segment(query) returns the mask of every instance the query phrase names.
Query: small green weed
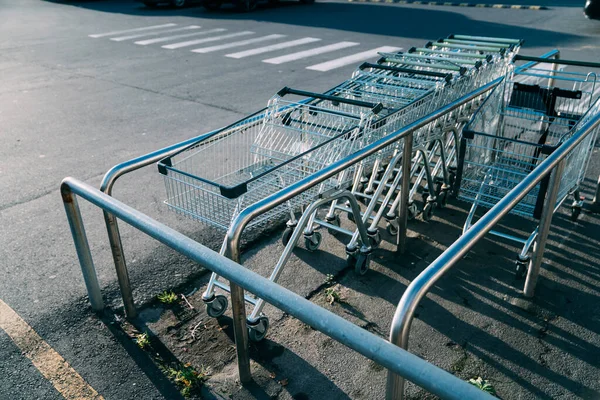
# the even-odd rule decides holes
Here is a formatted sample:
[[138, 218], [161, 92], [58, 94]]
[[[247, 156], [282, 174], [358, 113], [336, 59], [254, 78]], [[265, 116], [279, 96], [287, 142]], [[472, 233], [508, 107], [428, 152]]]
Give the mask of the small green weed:
[[170, 291], [169, 292], [165, 291], [164, 292], [158, 295], [157, 297], [160, 302], [164, 304], [171, 305], [176, 304], [174, 303], [178, 302], [179, 298], [174, 292]]
[[470, 383], [475, 386], [481, 390], [490, 394], [496, 396], [496, 392], [494, 387], [487, 381], [480, 377], [476, 378], [478, 379], [470, 379], [469, 382]]
[[331, 288], [326, 288], [325, 291], [326, 298], [329, 304], [331, 304], [331, 305], [337, 301], [338, 303], [342, 301], [341, 294], [337, 291], [336, 291], [334, 287], [329, 287]]
[[149, 336], [148, 333], [137, 334], [135, 341], [140, 348], [142, 349], [146, 349], [150, 344]]
[[206, 381], [210, 373], [208, 369], [203, 367], [198, 371], [195, 370], [191, 364], [186, 364], [179, 369], [171, 368], [167, 369], [169, 375], [180, 389], [183, 396], [188, 397], [198, 391], [202, 385], [204, 381]]

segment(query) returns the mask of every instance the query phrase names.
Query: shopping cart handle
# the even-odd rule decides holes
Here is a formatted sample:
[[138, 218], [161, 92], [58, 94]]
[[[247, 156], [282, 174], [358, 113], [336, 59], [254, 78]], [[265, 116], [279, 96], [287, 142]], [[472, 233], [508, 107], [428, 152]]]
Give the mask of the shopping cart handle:
[[374, 103], [357, 100], [349, 99], [318, 93], [300, 90], [287, 87], [285, 87], [276, 94], [281, 97], [287, 94], [297, 95], [314, 98], [318, 99], [331, 101], [333, 103], [342, 103], [354, 105], [356, 106], [370, 108], [374, 114], [378, 114], [383, 108], [383, 103]]
[[587, 67], [594, 68], [600, 68], [600, 63], [597, 63], [585, 61], [570, 60], [560, 59], [551, 59], [547, 58], [537, 57], [522, 55], [515, 55], [512, 61], [530, 61], [534, 62], [555, 64], [568, 65]]
[[428, 76], [444, 78], [446, 81], [450, 81], [452, 78], [452, 74], [448, 73], [444, 73], [432, 71], [416, 70], [408, 68], [390, 66], [365, 62], [359, 66], [359, 69], [363, 70], [368, 68], [385, 70], [389, 71], [407, 73]]

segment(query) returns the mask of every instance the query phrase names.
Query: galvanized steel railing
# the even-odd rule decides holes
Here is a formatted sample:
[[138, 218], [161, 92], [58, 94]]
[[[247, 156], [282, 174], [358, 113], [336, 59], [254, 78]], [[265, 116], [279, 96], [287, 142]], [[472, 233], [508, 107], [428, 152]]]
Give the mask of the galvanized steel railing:
[[[570, 138], [555, 150], [512, 190], [484, 215], [469, 229], [410, 283], [398, 304], [391, 327], [390, 336], [390, 341], [402, 348], [407, 349], [410, 330], [416, 308], [435, 283], [460, 260], [506, 215], [541, 181], [548, 175], [552, 174], [545, 204], [540, 220], [538, 235], [533, 250], [533, 256], [529, 265], [524, 288], [524, 294], [527, 298], [533, 296], [539, 273], [556, 203], [560, 180], [567, 155], [592, 132], [600, 123], [600, 114], [594, 116], [586, 123]], [[390, 371], [388, 375], [387, 399], [402, 399], [403, 395], [404, 379]], [[596, 196], [600, 194], [600, 182], [599, 180]], [[598, 201], [595, 197], [594, 204]]]
[[[420, 119], [351, 155], [251, 206], [238, 215], [227, 234], [226, 243], [226, 255], [229, 260], [103, 193], [71, 178], [66, 178], [61, 185], [63, 199], [92, 307], [100, 311], [104, 306], [83, 224], [77, 203], [77, 195], [93, 203], [104, 211], [119, 282], [128, 317], [136, 315], [116, 220], [118, 218], [196, 261], [210, 270], [230, 280], [234, 331], [237, 352], [240, 381], [244, 383], [251, 381], [244, 297], [245, 289], [387, 368], [391, 371], [444, 398], [455, 399], [490, 398], [488, 395], [448, 373], [402, 350], [322, 308], [239, 265], [240, 239], [245, 226], [255, 217], [269, 210], [398, 141], [404, 139], [403, 168], [410, 169], [412, 134], [418, 129], [481, 96], [498, 85], [501, 79], [497, 79], [425, 117]], [[117, 166], [107, 173], [102, 184], [102, 189], [109, 193], [118, 177], [149, 164], [194, 140], [194, 138]], [[397, 241], [399, 252], [403, 251], [407, 227], [408, 179], [403, 179], [402, 188], [403, 198], [399, 206], [399, 227]]]

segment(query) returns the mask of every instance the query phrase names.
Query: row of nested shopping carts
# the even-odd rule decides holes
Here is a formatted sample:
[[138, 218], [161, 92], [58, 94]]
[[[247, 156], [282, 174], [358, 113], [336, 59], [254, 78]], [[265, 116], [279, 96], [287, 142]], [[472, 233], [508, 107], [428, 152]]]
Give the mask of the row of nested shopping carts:
[[[431, 219], [435, 209], [445, 206], [452, 191], [474, 204], [465, 228], [469, 227], [477, 207], [490, 207], [548, 154], [547, 149], [557, 145], [576, 129], [582, 116], [596, 110], [595, 75], [565, 72], [557, 68], [516, 67], [512, 61], [522, 45], [522, 40], [453, 35], [404, 52], [382, 53], [377, 63], [362, 63], [349, 79], [324, 93], [315, 93], [286, 87], [269, 100], [266, 108], [208, 135], [159, 163], [159, 171], [164, 175], [168, 197], [166, 204], [177, 212], [226, 231], [239, 213], [249, 206], [389, 135], [494, 80], [505, 80], [485, 99], [479, 97], [414, 132], [410, 170], [402, 171], [403, 140], [399, 141], [253, 219], [247, 228], [260, 231], [288, 219], [282, 238], [284, 249], [270, 276], [271, 281], [277, 281], [300, 238], [309, 251], [317, 250], [323, 238], [321, 227], [334, 235], [346, 237], [347, 264], [359, 275], [367, 273], [371, 253], [381, 240], [379, 226], [384, 223], [389, 234], [394, 235], [398, 232], [397, 212], [401, 197], [400, 188], [403, 173], [408, 173], [412, 183], [409, 194], [409, 220], [420, 215], [427, 221]], [[226, 311], [229, 301], [215, 289], [230, 291], [229, 286], [214, 273], [203, 296], [209, 316], [218, 317]], [[270, 322], [262, 312], [264, 301], [247, 295], [246, 300], [254, 309], [248, 319], [249, 337], [257, 342], [265, 336]], [[584, 173], [590, 152], [588, 142], [571, 167], [577, 172], [565, 177], [563, 199], [570, 193], [575, 193]], [[529, 204], [544, 196], [540, 187], [535, 194], [530, 194], [516, 211], [531, 216], [536, 214]], [[549, 87], [559, 82], [576, 84], [571, 89]], [[341, 216], [349, 220], [343, 223], [356, 229], [342, 227]], [[542, 86], [548, 78], [550, 85]]]

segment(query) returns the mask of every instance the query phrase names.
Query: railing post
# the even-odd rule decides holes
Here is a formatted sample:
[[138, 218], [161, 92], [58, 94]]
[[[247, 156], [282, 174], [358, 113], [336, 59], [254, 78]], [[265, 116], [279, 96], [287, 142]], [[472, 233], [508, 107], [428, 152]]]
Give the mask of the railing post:
[[528, 269], [524, 289], [524, 293], [525, 297], [533, 297], [539, 274], [539, 272], [542, 262], [548, 236], [555, 208], [562, 175], [566, 161], [563, 158], [555, 168], [552, 174], [550, 185], [540, 220], [537, 238], [533, 247], [533, 256]]
[[88, 294], [92, 309], [95, 311], [103, 311], [104, 305], [96, 273], [90, 249], [82, 219], [76, 196], [70, 192], [69, 188], [63, 185], [61, 191], [64, 206], [74, 242]]
[[[229, 282], [232, 307], [234, 335], [238, 365], [238, 371], [240, 382], [244, 384], [251, 382], [252, 378], [250, 368], [249, 345], [244, 289], [230, 280]], [[239, 238], [243, 230], [244, 226], [240, 226], [236, 231], [235, 226], [233, 230], [237, 234], [232, 241], [228, 236], [226, 240], [225, 256], [240, 265], [240, 259]]]
[[113, 215], [105, 211], [103, 211], [105, 221], [109, 240], [114, 262], [119, 285], [123, 301], [126, 316], [130, 319], [136, 318], [137, 312], [135, 306], [127, 268], [117, 220]]
[[405, 253], [406, 249], [406, 241], [408, 226], [408, 212], [411, 177], [410, 173], [412, 158], [413, 136], [412, 130], [404, 139], [404, 144], [402, 160], [402, 170], [401, 168], [402, 177], [399, 207], [398, 214], [398, 221], [399, 227], [396, 238], [397, 252], [401, 254]]

